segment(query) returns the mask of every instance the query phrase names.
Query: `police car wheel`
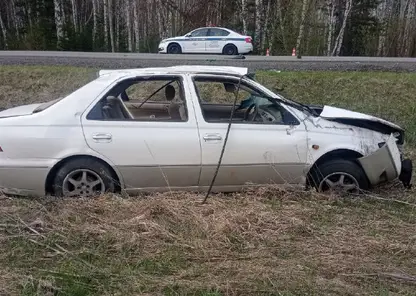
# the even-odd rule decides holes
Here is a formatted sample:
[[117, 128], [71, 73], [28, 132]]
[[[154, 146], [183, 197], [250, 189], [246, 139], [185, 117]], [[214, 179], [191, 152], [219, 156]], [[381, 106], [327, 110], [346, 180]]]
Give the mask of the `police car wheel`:
[[174, 43], [175, 44], [170, 44], [167, 50], [168, 53], [171, 54], [180, 54], [181, 52], [181, 48], [178, 44]]
[[223, 50], [223, 53], [227, 55], [236, 55], [238, 52], [237, 48], [233, 45], [226, 45]]

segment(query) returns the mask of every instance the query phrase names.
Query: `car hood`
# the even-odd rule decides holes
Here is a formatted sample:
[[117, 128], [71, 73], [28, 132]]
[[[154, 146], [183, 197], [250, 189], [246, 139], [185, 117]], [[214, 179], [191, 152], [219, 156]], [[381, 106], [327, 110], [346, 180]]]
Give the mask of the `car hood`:
[[42, 105], [42, 103], [38, 103], [36, 104], [32, 104], [24, 105], [7, 109], [2, 111], [0, 111], [0, 118], [9, 117], [22, 116], [27, 115], [31, 115], [35, 109], [41, 105]]
[[346, 109], [329, 106], [318, 106], [310, 105], [309, 107], [315, 110], [319, 117], [328, 120], [359, 127], [387, 134], [392, 133], [398, 132], [402, 133], [404, 130], [403, 128], [391, 122], [378, 117], [358, 112], [351, 111]]

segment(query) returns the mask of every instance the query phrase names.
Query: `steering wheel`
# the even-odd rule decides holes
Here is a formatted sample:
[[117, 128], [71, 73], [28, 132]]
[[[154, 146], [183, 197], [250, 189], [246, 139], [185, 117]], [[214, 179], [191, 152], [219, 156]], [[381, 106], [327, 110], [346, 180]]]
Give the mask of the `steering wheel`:
[[[244, 120], [247, 121], [254, 121], [255, 119], [258, 115], [258, 108], [255, 104], [251, 104], [247, 109], [244, 116]], [[250, 113], [254, 108], [253, 114], [250, 115]]]

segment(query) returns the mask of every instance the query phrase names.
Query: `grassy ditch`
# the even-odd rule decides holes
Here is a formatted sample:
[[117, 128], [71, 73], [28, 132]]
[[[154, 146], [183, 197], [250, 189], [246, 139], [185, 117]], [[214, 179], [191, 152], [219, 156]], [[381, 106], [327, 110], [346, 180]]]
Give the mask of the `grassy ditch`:
[[[396, 183], [379, 189], [372, 195], [356, 199], [322, 196], [312, 193], [272, 187], [228, 195], [214, 195], [206, 205], [200, 205], [204, 195], [184, 193], [170, 193], [132, 198], [107, 196], [96, 199], [11, 199], [0, 195], [0, 295], [204, 295], [416, 295], [416, 194], [414, 190], [405, 191]], [[257, 79], [269, 87], [285, 87], [284, 92], [302, 102], [334, 105], [372, 114], [394, 121], [407, 128], [411, 153], [416, 142], [416, 123], [414, 91], [416, 87], [416, 74], [333, 72], [258, 72]], [[50, 100], [69, 93], [94, 77], [96, 69], [60, 67], [1, 66], [0, 71], [0, 108]]]

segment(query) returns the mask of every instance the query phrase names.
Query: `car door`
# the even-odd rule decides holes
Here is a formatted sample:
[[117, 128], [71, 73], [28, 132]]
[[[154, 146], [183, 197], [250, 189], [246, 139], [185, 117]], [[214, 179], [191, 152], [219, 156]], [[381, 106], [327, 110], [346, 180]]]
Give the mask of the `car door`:
[[[283, 183], [302, 183], [304, 172], [306, 167], [307, 149], [307, 134], [304, 124], [300, 122], [290, 113], [284, 116], [290, 118], [290, 123], [279, 122], [268, 124], [249, 122], [244, 122], [241, 118], [243, 112], [236, 112], [235, 121], [231, 127], [222, 162], [214, 186], [221, 190], [235, 190], [248, 183], [258, 184]], [[228, 99], [228, 113], [223, 111], [227, 104], [212, 105], [206, 104], [207, 99], [214, 98], [220, 101], [226, 101], [220, 94], [220, 87], [210, 86], [204, 89], [198, 82], [206, 82], [204, 76], [194, 76], [192, 85], [193, 85], [194, 98], [198, 98], [194, 105], [199, 128], [199, 136], [201, 140], [202, 154], [202, 167], [199, 185], [202, 189], [208, 187], [213, 178], [225, 140], [232, 105], [233, 93]], [[237, 80], [231, 78], [226, 80], [238, 84]], [[220, 78], [216, 83], [224, 82]], [[243, 96], [243, 91], [239, 94]]]
[[206, 49], [206, 40], [208, 36], [208, 28], [202, 28], [193, 31], [185, 36], [184, 46], [185, 48], [185, 52], [190, 53], [204, 53]]
[[[185, 188], [197, 186], [200, 172], [201, 153], [196, 121], [193, 110], [189, 92], [183, 85], [183, 76], [157, 76], [153, 75], [152, 77], [128, 79], [119, 82], [90, 109], [86, 111], [82, 118], [82, 125], [86, 141], [90, 148], [94, 150], [110, 161], [122, 175], [127, 191], [134, 192], [140, 189], [158, 189]], [[168, 113], [168, 102], [163, 101], [164, 91], [157, 92], [163, 100], [152, 99], [147, 101], [142, 100], [133, 107], [134, 95], [145, 98], [171, 79], [178, 82], [175, 95], [185, 103], [186, 110], [185, 118], [173, 120]], [[105, 117], [100, 113], [103, 108], [103, 102], [120, 94], [128, 95], [134, 118]], [[146, 82], [158, 84], [153, 87], [143, 84]], [[119, 103], [126, 107], [118, 96]]]
[[224, 47], [227, 43], [227, 36], [231, 33], [223, 29], [215, 28], [211, 28], [209, 31], [206, 43], [206, 49], [207, 53], [212, 53], [221, 54]]

